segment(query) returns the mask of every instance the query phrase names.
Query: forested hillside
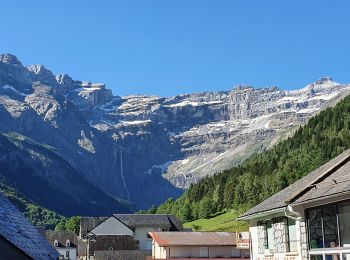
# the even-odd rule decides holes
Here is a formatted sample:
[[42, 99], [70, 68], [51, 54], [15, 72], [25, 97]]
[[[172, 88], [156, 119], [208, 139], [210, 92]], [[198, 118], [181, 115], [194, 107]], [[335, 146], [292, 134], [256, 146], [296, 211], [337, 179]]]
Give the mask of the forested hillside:
[[296, 131], [293, 136], [279, 143], [269, 150], [251, 157], [241, 165], [202, 180], [197, 184], [193, 185], [177, 200], [170, 199], [158, 207], [154, 207], [148, 211], [154, 213], [174, 213], [186, 222], [200, 218], [207, 218], [219, 212], [224, 212], [233, 209], [241, 212], [253, 206], [307, 174], [350, 147], [350, 95], [336, 105], [321, 112], [316, 116], [310, 119], [308, 123]]
[[41, 206], [34, 202], [28, 199], [21, 194], [16, 191], [3, 183], [0, 182], [0, 192], [8, 198], [34, 225], [40, 226], [44, 226], [50, 229], [54, 229], [57, 224], [65, 220], [66, 219], [62, 216]]

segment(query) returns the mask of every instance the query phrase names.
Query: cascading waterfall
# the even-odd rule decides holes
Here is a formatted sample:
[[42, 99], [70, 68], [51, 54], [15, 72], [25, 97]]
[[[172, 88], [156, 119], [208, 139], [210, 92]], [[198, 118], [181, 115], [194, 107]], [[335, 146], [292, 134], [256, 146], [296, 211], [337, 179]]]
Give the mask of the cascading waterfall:
[[125, 180], [124, 173], [123, 158], [123, 154], [121, 149], [120, 151], [120, 172], [123, 183], [123, 186], [125, 190], [127, 195], [127, 199], [130, 200], [130, 194], [127, 188], [127, 186]]

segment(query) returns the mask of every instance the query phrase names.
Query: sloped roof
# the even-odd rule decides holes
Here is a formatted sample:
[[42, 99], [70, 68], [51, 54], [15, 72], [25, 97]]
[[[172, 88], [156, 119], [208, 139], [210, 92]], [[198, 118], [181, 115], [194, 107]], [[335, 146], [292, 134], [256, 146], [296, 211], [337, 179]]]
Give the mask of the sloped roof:
[[81, 217], [80, 220], [80, 237], [83, 237], [89, 232], [108, 218], [109, 217]]
[[59, 247], [66, 247], [66, 241], [69, 240], [70, 242], [70, 246], [68, 247], [77, 247], [78, 243], [78, 239], [77, 236], [74, 231], [56, 231], [48, 230], [45, 235], [46, 239], [50, 242], [51, 245], [54, 245], [55, 240], [57, 240], [59, 244]]
[[16, 247], [22, 251], [30, 257], [36, 260], [58, 259], [59, 254], [49, 243], [44, 237], [40, 235], [36, 228], [26, 219], [12, 203], [0, 193], [0, 235], [2, 236]]
[[149, 232], [150, 236], [161, 246], [236, 246], [236, 234], [229, 232]]
[[[273, 195], [261, 203], [249, 210], [239, 217], [239, 219], [248, 219], [260, 213], [277, 210], [279, 209], [283, 210], [288, 204], [305, 202], [311, 200], [320, 199], [320, 198], [350, 191], [350, 149], [349, 149], [299, 180], [277, 193]], [[336, 180], [336, 183], [332, 180]]]
[[183, 230], [182, 224], [180, 220], [175, 217], [176, 216], [165, 214], [114, 214], [113, 216], [115, 217], [126, 225], [131, 228], [134, 228], [142, 226], [148, 226], [164, 228], [169, 229], [174, 231]]

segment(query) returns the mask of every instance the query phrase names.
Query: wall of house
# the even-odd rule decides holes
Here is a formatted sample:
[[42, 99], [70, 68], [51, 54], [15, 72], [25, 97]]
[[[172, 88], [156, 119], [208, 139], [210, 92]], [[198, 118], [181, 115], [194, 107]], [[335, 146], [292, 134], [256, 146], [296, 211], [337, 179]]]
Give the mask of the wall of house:
[[166, 247], [162, 247], [157, 244], [158, 243], [153, 243], [152, 246], [152, 257], [158, 259], [166, 259], [167, 257], [167, 249]]
[[91, 232], [98, 236], [101, 235], [126, 235], [133, 236], [133, 231], [117, 219], [114, 217], [110, 217], [107, 219], [99, 225], [94, 228]]
[[153, 243], [152, 257], [157, 259], [178, 258], [180, 257], [187, 258], [189, 257], [194, 258], [204, 257], [201, 254], [201, 250], [209, 254], [205, 257], [218, 258], [222, 258], [227, 257], [225, 258], [235, 257], [239, 258], [240, 256], [244, 257], [244, 255], [249, 256], [246, 251], [242, 254], [238, 248], [230, 246], [211, 246], [207, 247], [195, 246], [180, 246], [160, 247], [157, 243]]
[[[282, 239], [274, 240], [274, 250], [269, 251], [259, 250], [259, 245], [261, 248], [262, 235], [262, 231], [259, 229], [258, 224], [259, 221], [265, 221], [269, 219], [281, 217], [284, 215], [277, 216], [275, 215], [263, 218], [252, 220], [250, 224], [250, 231], [252, 248], [251, 249], [251, 259], [256, 260], [303, 260], [307, 259], [307, 241], [306, 230], [304, 221], [296, 221], [296, 230], [297, 250], [294, 252], [285, 252], [286, 250], [283, 251], [284, 245], [279, 244], [287, 242]], [[278, 230], [274, 230], [274, 236], [279, 236], [283, 225], [275, 224], [273, 227]], [[260, 241], [258, 240], [260, 235]], [[278, 249], [275, 248], [278, 247]]]
[[76, 248], [59, 248], [55, 247], [55, 248], [59, 253], [61, 256], [66, 257], [66, 252], [69, 251], [69, 258], [65, 258], [63, 259], [76, 260], [77, 258], [77, 252]]
[[152, 238], [150, 238], [148, 237], [148, 233], [154, 231], [161, 231], [161, 228], [157, 227], [136, 227], [133, 236], [134, 240], [138, 241], [140, 251], [141, 250], [147, 250], [151, 251], [152, 249]]

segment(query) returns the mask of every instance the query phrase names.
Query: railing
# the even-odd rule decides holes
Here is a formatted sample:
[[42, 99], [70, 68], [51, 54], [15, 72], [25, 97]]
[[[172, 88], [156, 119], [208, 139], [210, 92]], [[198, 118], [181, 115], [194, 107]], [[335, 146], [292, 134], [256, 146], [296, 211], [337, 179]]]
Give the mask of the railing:
[[350, 260], [350, 248], [348, 247], [338, 247], [336, 248], [327, 248], [313, 249], [309, 250], [309, 256], [310, 260]]

